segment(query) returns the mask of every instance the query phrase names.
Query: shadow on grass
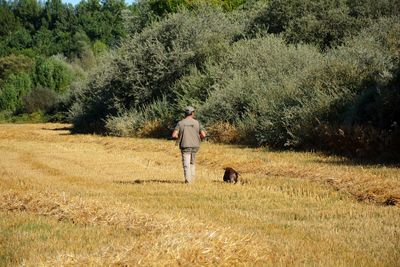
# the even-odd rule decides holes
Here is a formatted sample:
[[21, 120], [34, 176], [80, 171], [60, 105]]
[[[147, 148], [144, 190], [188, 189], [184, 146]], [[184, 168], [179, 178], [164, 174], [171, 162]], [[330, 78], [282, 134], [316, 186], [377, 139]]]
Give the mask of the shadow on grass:
[[313, 161], [320, 164], [328, 164], [342, 166], [360, 166], [378, 168], [388, 167], [391, 168], [400, 168], [400, 166], [399, 159], [392, 159], [394, 158], [388, 159], [360, 159], [354, 158], [356, 159], [346, 158], [330, 158], [326, 159], [317, 159]]
[[247, 180], [241, 179], [236, 183], [232, 183], [226, 182], [222, 180], [213, 180], [211, 181], [215, 184], [224, 185], [241, 186], [244, 185], [249, 184], [249, 181]]
[[114, 181], [114, 183], [121, 184], [130, 184], [134, 185], [141, 184], [155, 183], [160, 184], [185, 184], [185, 182], [184, 181], [170, 180], [163, 180], [157, 179], [145, 180], [135, 179], [137, 180], [129, 181]]
[[43, 127], [42, 130], [57, 131], [70, 131], [71, 134], [72, 132], [72, 126], [64, 126], [66, 127], [53, 128], [49, 128]]

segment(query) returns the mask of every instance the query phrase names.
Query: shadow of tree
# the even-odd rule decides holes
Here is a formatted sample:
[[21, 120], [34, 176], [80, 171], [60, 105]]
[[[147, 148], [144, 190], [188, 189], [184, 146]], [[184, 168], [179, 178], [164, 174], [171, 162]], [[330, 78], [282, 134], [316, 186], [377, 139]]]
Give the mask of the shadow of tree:
[[64, 126], [66, 127], [51, 128], [43, 127], [42, 130], [57, 131], [70, 131], [72, 130], [72, 126]]
[[369, 160], [355, 159], [343, 158], [340, 158], [336, 159], [318, 159], [314, 160], [315, 163], [322, 164], [327, 164], [341, 166], [361, 166], [377, 168], [383, 168], [387, 167], [394, 168], [400, 168], [400, 163], [386, 160]]

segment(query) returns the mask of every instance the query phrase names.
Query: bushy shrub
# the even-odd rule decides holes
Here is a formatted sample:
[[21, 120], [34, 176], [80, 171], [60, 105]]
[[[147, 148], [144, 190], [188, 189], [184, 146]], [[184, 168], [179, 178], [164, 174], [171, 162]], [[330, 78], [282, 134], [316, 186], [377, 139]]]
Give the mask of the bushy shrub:
[[343, 44], [345, 38], [357, 34], [359, 30], [375, 23], [374, 20], [385, 16], [395, 16], [399, 14], [400, 10], [398, 0], [373, 1], [366, 0], [358, 1], [334, 0], [336, 1], [314, 0], [291, 0], [287, 1], [275, 0], [271, 0], [268, 4], [257, 13], [250, 21], [247, 27], [248, 34], [252, 35], [264, 32], [278, 34], [282, 34], [287, 41], [291, 43], [305, 43], [318, 45], [323, 50]]
[[143, 137], [165, 138], [170, 136], [171, 133], [174, 126], [175, 118], [174, 109], [168, 101], [166, 97], [164, 97], [159, 100], [157, 100], [152, 103], [141, 108], [140, 114], [142, 119], [142, 123], [139, 127], [138, 136]]
[[[189, 69], [188, 74], [184, 76], [174, 84], [173, 89], [174, 97], [174, 101], [176, 105], [176, 111], [182, 111], [187, 106], [192, 106], [196, 107], [201, 110], [204, 103], [208, 98], [210, 93], [219, 86], [216, 81], [220, 81], [223, 77], [222, 71], [219, 66], [215, 66], [213, 62], [219, 62], [223, 61], [222, 57], [221, 59], [213, 61], [207, 62], [204, 68], [200, 69], [194, 66]], [[197, 114], [200, 118], [202, 117], [201, 112]]]
[[371, 125], [345, 125], [323, 124], [319, 124], [315, 129], [314, 135], [319, 141], [317, 148], [321, 150], [328, 151], [346, 156], [369, 159], [373, 158], [384, 157], [391, 160], [395, 157], [400, 155], [400, 128], [397, 124], [393, 124], [390, 128], [385, 130], [377, 128]]
[[371, 19], [379, 19], [385, 17], [389, 17], [396, 16], [400, 14], [400, 6], [397, 0], [382, 0], [378, 1], [370, 0], [359, 0], [355, 1], [347, 1], [347, 6], [348, 4], [350, 10], [350, 14], [354, 17], [362, 19], [364, 18]]
[[[313, 133], [316, 126], [321, 122], [336, 124], [357, 122], [350, 118], [352, 110], [362, 110], [368, 100], [368, 91], [377, 91], [375, 87], [387, 88], [386, 84], [392, 80], [396, 71], [397, 58], [395, 38], [390, 38], [391, 42], [382, 37], [396, 35], [397, 23], [395, 19], [382, 21], [380, 26], [373, 25], [375, 30], [368, 29], [359, 36], [348, 40], [344, 46], [323, 55], [310, 46], [287, 46], [280, 38], [268, 37], [241, 41], [233, 45], [231, 51], [220, 64], [207, 65], [206, 72], [193, 71], [191, 76], [187, 76], [180, 82], [181, 91], [200, 102], [199, 117], [210, 125], [218, 125], [227, 122], [236, 127], [245, 125], [248, 135], [246, 141], [281, 148], [286, 146], [295, 147], [318, 145], [318, 140]], [[396, 105], [393, 101], [387, 108], [393, 110]], [[366, 114], [376, 114], [373, 110], [366, 110]], [[368, 121], [364, 117], [363, 124]], [[373, 104], [375, 110], [379, 108]], [[367, 101], [361, 101], [364, 97]]]
[[240, 131], [239, 131], [238, 127], [227, 122], [221, 122], [217, 123], [208, 125], [207, 130], [208, 139], [218, 143], [233, 144], [244, 143], [245, 141], [246, 140], [242, 140], [242, 136]]
[[148, 106], [158, 100], [161, 96], [165, 96], [169, 103], [174, 106], [175, 99], [174, 84], [187, 74], [192, 67], [202, 68], [207, 60], [212, 60], [220, 57], [238, 29], [222, 12], [206, 8], [193, 13], [185, 11], [171, 15], [164, 20], [153, 25], [123, 42], [115, 55], [106, 66], [99, 68], [88, 83], [88, 89], [83, 92], [78, 102], [81, 107], [75, 107], [75, 111], [82, 110], [76, 118], [74, 125], [76, 129], [84, 130], [90, 130], [77, 121], [85, 121], [85, 125], [99, 125], [101, 130], [105, 118], [109, 116], [115, 116], [129, 110], [139, 110], [144, 106]]
[[[240, 41], [233, 45], [231, 52], [226, 55], [224, 61], [217, 65], [210, 66], [210, 70], [213, 74], [213, 83], [210, 88], [202, 88], [210, 91], [209, 96], [199, 110], [199, 116], [209, 124], [225, 122], [242, 127], [242, 131], [248, 132], [247, 143], [264, 143], [281, 146], [288, 140], [286, 126], [283, 121], [286, 112], [295, 102], [301, 101], [294, 96], [308, 70], [320, 65], [323, 56], [314, 48], [306, 46], [287, 46], [281, 38], [270, 36], [269, 37]], [[244, 131], [243, 125], [247, 125]]]
[[28, 113], [41, 112], [39, 111], [46, 112], [48, 111], [52, 108], [59, 102], [57, 94], [54, 91], [47, 88], [40, 87], [36, 87], [21, 99], [23, 100], [24, 111]]
[[94, 42], [92, 46], [93, 54], [97, 57], [104, 55], [107, 51], [108, 50], [108, 46], [104, 43], [99, 40], [98, 40]]
[[393, 58], [385, 47], [372, 36], [366, 38], [356, 38], [348, 41], [346, 45], [328, 53], [321, 65], [309, 72], [301, 84], [298, 92], [308, 97], [303, 97], [296, 94], [292, 96], [297, 103], [287, 110], [288, 112], [285, 117], [288, 133], [292, 136], [288, 140], [288, 144], [299, 146], [306, 144], [315, 143], [316, 138], [313, 137], [312, 132], [313, 127], [320, 121], [328, 122], [333, 124], [338, 123], [352, 123], [351, 114], [351, 110], [355, 107], [358, 100], [372, 87], [376, 90], [376, 86], [384, 85], [393, 78], [394, 65], [393, 64]]
[[156, 137], [154, 138], [166, 137], [170, 136], [174, 122], [173, 110], [165, 97], [163, 98], [143, 107], [138, 111], [134, 109], [129, 111], [124, 112], [115, 116], [109, 116], [105, 121], [105, 127], [108, 133], [119, 136]]
[[[290, 123], [289, 131], [298, 139], [298, 144], [320, 146], [320, 142], [325, 142], [321, 135], [314, 136], [312, 128], [318, 129], [320, 124], [325, 124], [346, 126], [347, 132], [370, 132], [377, 134], [366, 134], [371, 141], [375, 135], [377, 139], [368, 143], [380, 143], [380, 137], [386, 135], [384, 130], [397, 121], [389, 114], [388, 110], [395, 114], [399, 114], [396, 102], [399, 98], [398, 87], [398, 66], [399, 59], [392, 43], [381, 37], [397, 34], [399, 24], [398, 20], [385, 20], [364, 31], [358, 36], [348, 40], [345, 45], [328, 53], [323, 65], [311, 72], [301, 85], [302, 91], [307, 90], [314, 93], [309, 99], [313, 99], [309, 103], [319, 103], [323, 105], [311, 105], [304, 103], [296, 109], [307, 116], [302, 116], [302, 123], [296, 128], [296, 124]], [[346, 148], [355, 153], [360, 145], [348, 139], [348, 145], [353, 144], [355, 146]], [[300, 113], [294, 112], [293, 118], [298, 117]], [[344, 138], [349, 138], [352, 134], [346, 134]]]
[[[370, 28], [364, 31], [359, 35], [348, 40], [346, 45], [328, 54], [329, 58], [329, 68], [321, 68], [320, 71], [327, 72], [325, 76], [329, 86], [333, 84], [340, 90], [346, 90], [350, 93], [346, 98], [342, 98], [341, 102], [337, 103], [333, 114], [330, 115], [330, 121], [339, 121], [352, 124], [369, 123], [371, 120], [367, 117], [360, 116], [360, 111], [373, 102], [385, 96], [385, 94], [395, 90], [391, 84], [395, 84], [398, 75], [400, 59], [398, 49], [400, 45], [399, 41], [393, 43], [392, 38], [397, 35], [394, 39], [400, 40], [400, 20], [394, 19], [385, 19]], [[397, 105], [392, 103], [386, 106], [392, 109]], [[372, 111], [365, 112], [373, 116], [378, 113]], [[319, 75], [317, 71], [315, 75]]]
[[144, 121], [140, 128], [138, 132], [138, 136], [140, 137], [161, 138], [166, 138], [170, 135], [170, 131], [168, 129], [164, 127], [164, 123], [163, 121], [159, 119], [154, 119], [156, 120], [152, 120]]
[[201, 68], [206, 60], [218, 57], [225, 48], [223, 44], [229, 43], [236, 29], [222, 13], [210, 9], [206, 9], [194, 14], [187, 11], [169, 16], [166, 20], [155, 24], [130, 40], [122, 44], [116, 62], [119, 71], [124, 71], [119, 79], [122, 84], [121, 91], [124, 90], [124, 96], [127, 106], [132, 107], [149, 103], [161, 95], [165, 95], [170, 98], [172, 94], [171, 89], [175, 82], [188, 73], [191, 66]]
[[175, 13], [185, 8], [191, 10], [200, 8], [206, 5], [212, 7], [221, 8], [226, 11], [231, 11], [237, 8], [246, 2], [245, 0], [167, 0], [169, 1], [161, 0], [143, 0], [139, 1], [139, 5], [148, 5], [150, 10], [155, 14], [160, 17], [165, 15], [169, 13]]
[[[314, 147], [343, 151], [360, 156], [383, 152], [382, 147], [398, 144], [399, 91], [400, 67], [400, 19], [388, 7], [396, 8], [391, 0], [384, 1], [383, 6], [374, 11], [369, 8], [377, 5], [368, 0], [356, 1], [293, 0], [287, 1], [271, 0], [256, 4], [250, 2], [231, 16], [221, 11], [203, 7], [167, 15], [162, 14], [148, 26], [149, 20], [143, 26], [132, 30], [132, 35], [93, 72], [85, 86], [76, 92], [70, 114], [77, 132], [102, 132], [123, 136], [164, 137], [168, 135], [186, 105], [195, 105], [198, 119], [206, 125], [211, 136], [221, 142], [268, 146], [278, 148], [305, 148]], [[245, 32], [241, 19], [248, 22], [249, 27]], [[264, 5], [260, 13], [254, 13], [255, 9]], [[153, 1], [153, 3], [170, 4], [166, 2]], [[391, 17], [378, 19], [382, 15]]]
[[127, 113], [120, 114], [116, 116], [111, 116], [107, 118], [105, 124], [105, 129], [106, 127], [108, 133], [115, 136], [126, 136], [124, 137], [133, 136], [138, 136], [138, 132], [139, 128], [142, 123], [140, 116], [137, 112], [125, 112]]
[[73, 132], [104, 132], [105, 118], [111, 116], [123, 113], [123, 110], [113, 109], [112, 104], [113, 98], [112, 91], [112, 87], [107, 80], [111, 80], [111, 77], [114, 72], [111, 65], [112, 57], [110, 54], [109, 59], [100, 64], [92, 75], [89, 81], [84, 81], [76, 84], [72, 93], [73, 94], [74, 102], [71, 107], [69, 113], [68, 118], [74, 125]]

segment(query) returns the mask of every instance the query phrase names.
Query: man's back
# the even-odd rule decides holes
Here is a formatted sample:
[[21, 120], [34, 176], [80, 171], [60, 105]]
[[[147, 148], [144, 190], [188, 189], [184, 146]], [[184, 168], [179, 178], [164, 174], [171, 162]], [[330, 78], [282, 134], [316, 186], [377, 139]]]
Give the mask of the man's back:
[[197, 147], [201, 146], [200, 145], [200, 125], [198, 121], [190, 117], [187, 117], [179, 122], [178, 124], [179, 130], [179, 144], [180, 148]]

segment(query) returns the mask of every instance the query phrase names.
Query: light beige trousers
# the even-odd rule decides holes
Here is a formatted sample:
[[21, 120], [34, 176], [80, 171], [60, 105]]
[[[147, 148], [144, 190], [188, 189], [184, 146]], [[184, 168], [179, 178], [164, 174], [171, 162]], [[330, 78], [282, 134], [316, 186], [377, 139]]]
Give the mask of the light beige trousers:
[[186, 183], [190, 183], [194, 182], [195, 174], [195, 159], [196, 153], [192, 152], [182, 152], [182, 159], [184, 174], [185, 181]]

